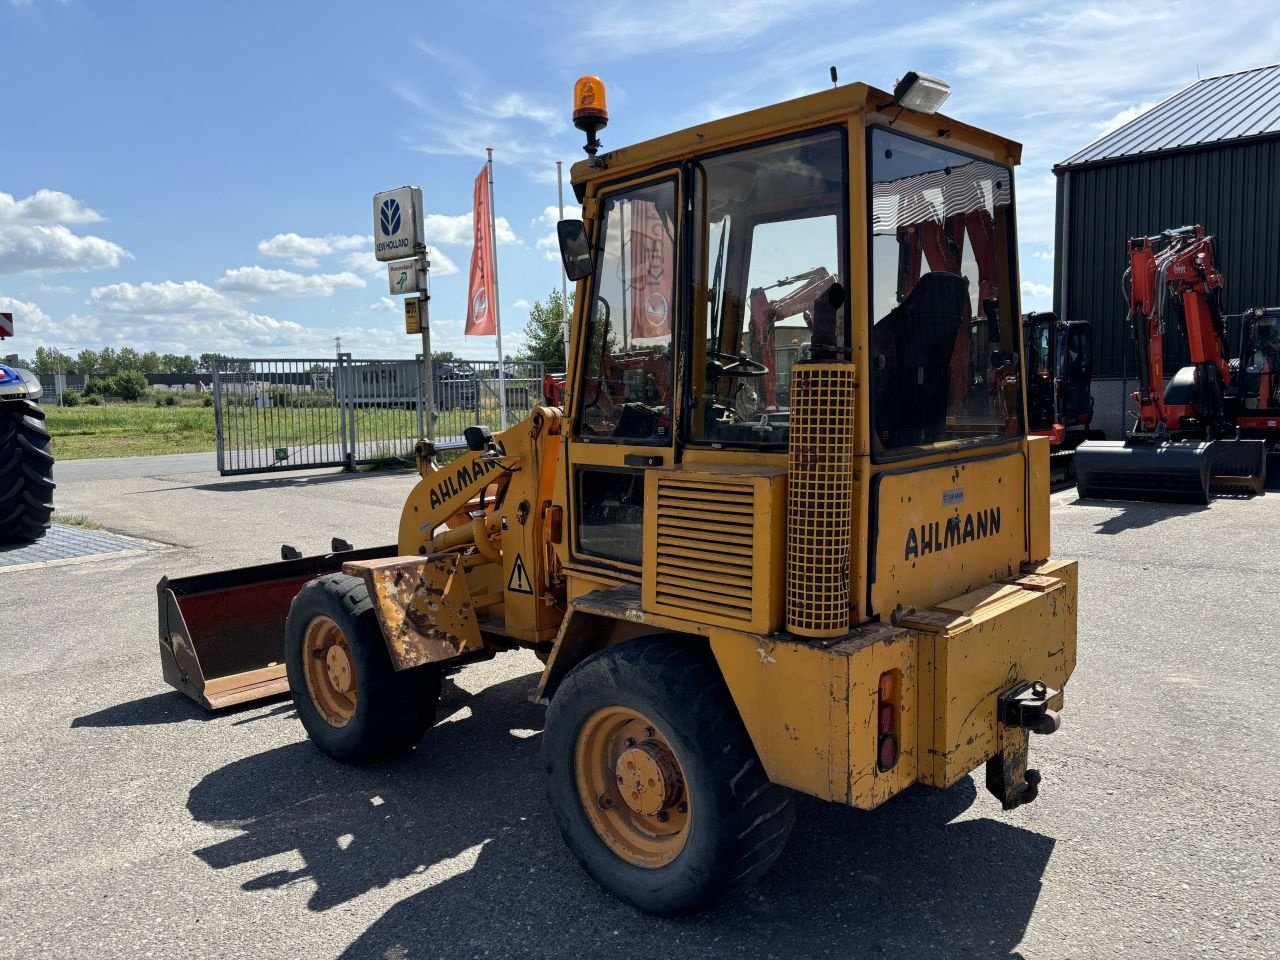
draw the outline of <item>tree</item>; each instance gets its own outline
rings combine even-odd
[[[545,306],[541,301],[536,301],[530,309],[529,318],[525,326],[525,344],[517,359],[544,362],[549,373],[566,370],[564,343],[564,326],[565,312],[561,292],[553,289],[548,296]],[[567,309],[572,313],[574,296],[571,291]]]
[[[200,372],[212,372],[214,360],[224,360],[223,355],[216,353],[201,353],[198,359],[198,368]]]
[[[74,362],[74,367],[73,372],[87,376],[97,373],[100,362],[100,356],[97,351],[89,349],[83,349],[79,351]]]
[[[160,355],[154,351],[147,351],[141,355],[140,362],[140,369],[145,374],[152,374],[168,372],[167,368],[163,367]]]
[[[36,347],[33,372],[39,375],[64,374],[69,372],[72,366],[72,360],[55,348],[39,346]]]
[[[432,350],[432,358],[433,362],[449,362],[458,360],[453,351],[436,351]]]
[[[105,376],[111,376],[118,372],[120,368],[119,358],[114,349],[110,347],[105,347],[98,355],[98,361],[97,368],[94,372],[99,373]]]
[[[136,349],[127,346],[120,349],[118,353],[118,372],[133,371],[143,372],[142,358]]]
[[[164,354],[160,359],[162,371],[177,374],[193,374],[197,372],[198,361],[189,355]]]

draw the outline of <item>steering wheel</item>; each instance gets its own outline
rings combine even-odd
[[[717,379],[721,377],[757,377],[767,375],[770,371],[766,365],[744,355],[740,356],[716,351],[708,351],[707,358],[709,379]]]

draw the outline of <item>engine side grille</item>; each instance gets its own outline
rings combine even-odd
[[[683,619],[770,633],[781,625],[781,533],[785,476],[781,470],[761,470],[743,474],[740,466],[736,475],[719,475],[712,471],[679,468],[651,472],[647,491],[646,562],[643,582],[645,608]]]

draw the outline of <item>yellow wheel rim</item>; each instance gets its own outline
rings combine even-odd
[[[581,804],[598,836],[620,858],[640,867],[655,868],[671,863],[681,852],[687,841],[691,816],[691,800],[685,775],[670,741],[659,727],[642,714],[626,707],[613,706],[600,709],[588,717],[580,730],[575,749],[575,778]]]
[[[344,727],[354,714],[357,700],[357,678],[349,645],[339,626],[330,618],[318,615],[308,623],[303,642],[303,659],[305,680],[311,701],[328,724],[336,728]]]

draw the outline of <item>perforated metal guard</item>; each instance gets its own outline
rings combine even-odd
[[[855,386],[854,365],[846,363],[798,364],[792,371],[790,402],[790,436],[787,511],[786,621],[789,630],[798,635],[822,637],[839,636],[850,628],[850,558],[854,502],[854,432]]]

